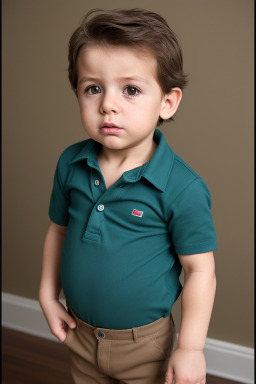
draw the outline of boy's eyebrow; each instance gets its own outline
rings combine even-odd
[[[118,78],[116,78],[116,80],[121,81],[125,80],[126,81],[132,81],[145,82],[143,83],[147,82],[146,79],[139,76],[133,75],[135,76],[126,76]],[[83,77],[78,81],[78,85],[79,85],[85,82],[89,81],[98,81],[101,79],[97,77]]]
[[[139,76],[133,75],[135,76],[129,76],[118,79],[119,80],[134,81],[132,80],[142,82],[146,82],[146,79]]]
[[[95,77],[83,77],[78,81],[78,85],[87,81],[98,81],[99,79]]]

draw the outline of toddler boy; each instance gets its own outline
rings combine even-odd
[[[216,282],[215,278],[213,250],[217,248],[215,230],[210,211],[211,197],[205,182],[168,146],[163,135],[156,127],[173,116],[178,108],[186,81],[183,69],[181,48],[175,35],[161,16],[147,10],[131,9],[132,10],[91,11],[72,35],[69,46],[69,80],[78,100],[83,128],[90,139],[71,145],[61,155],[57,165],[49,212],[51,221],[45,240],[39,300],[52,333],[69,348],[72,375],[76,384],[97,384],[119,383],[135,384],[178,383],[205,384],[206,370],[203,351],[214,299]],[[170,310],[182,291],[182,314],[178,343],[174,350],[175,330]],[[58,298],[62,287],[65,295],[68,311],[61,305]],[[183,266],[185,281],[183,289],[178,279]]]

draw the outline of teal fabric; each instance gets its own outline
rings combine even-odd
[[[123,173],[122,177],[107,190],[96,157],[101,144],[90,139],[74,144],[65,150],[58,161],[50,203],[49,214],[52,221],[67,228],[62,254],[61,273],[63,290],[68,303],[79,318],[93,326],[114,329],[125,329],[147,324],[169,314],[182,289],[179,278],[182,269],[177,254],[185,255],[205,252],[217,249],[216,235],[211,213],[211,197],[207,185],[188,165],[173,152],[166,142],[162,133],[156,129],[154,139],[158,146],[151,160],[139,167]]]

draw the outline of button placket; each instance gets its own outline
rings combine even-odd
[[[97,170],[93,169],[91,169],[90,184],[91,182],[91,190],[94,203],[96,203],[106,191],[102,177],[101,173]]]
[[[84,240],[100,244],[101,240],[102,230],[102,223],[104,222],[105,218],[104,212],[105,206],[102,204],[98,204],[96,203],[93,208],[91,212],[89,220],[83,236],[83,240]]]
[[[91,212],[86,228],[83,235],[83,240],[92,242],[96,245],[101,243],[102,230],[102,226],[105,219],[105,212],[107,203],[113,204],[114,201],[118,200],[125,190],[128,185],[124,180],[120,180],[113,188],[106,189],[105,186],[100,177],[99,177],[95,173],[91,175],[91,183],[94,201],[94,205]],[[100,184],[96,186],[96,180],[98,180]]]

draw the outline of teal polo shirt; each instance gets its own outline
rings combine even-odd
[[[184,161],[175,154],[166,142],[162,133],[156,129],[154,135],[154,140],[158,146],[152,158],[141,166],[125,172],[111,187],[107,189],[96,158],[101,145],[91,139],[74,144],[67,148],[61,155],[56,168],[53,189],[50,202],[49,215],[52,221],[67,228],[61,259],[61,276],[63,290],[68,303],[79,318],[93,326],[112,329],[125,329],[145,325],[169,314],[182,289],[179,278],[182,269],[177,254],[186,255],[207,252],[217,248],[216,235],[210,210],[211,206],[210,193],[206,184]]]

